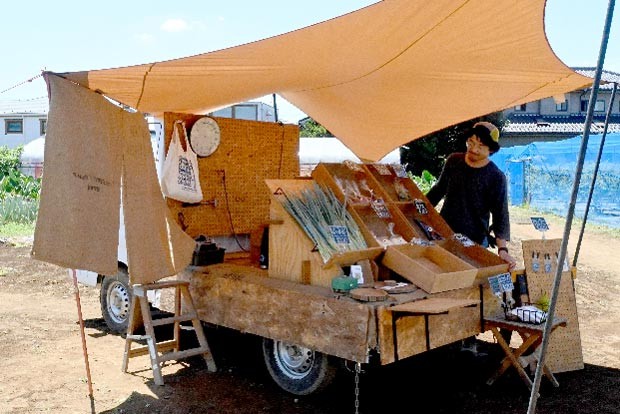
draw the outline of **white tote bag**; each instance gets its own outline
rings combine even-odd
[[[161,182],[162,191],[165,196],[179,201],[191,203],[198,203],[203,199],[200,183],[197,157],[191,148],[187,139],[187,135],[184,122],[177,120],[173,126],[172,138],[169,147],[163,166]],[[181,138],[185,141],[186,150],[184,150],[181,142]],[[182,132],[182,137],[178,134],[180,129]]]

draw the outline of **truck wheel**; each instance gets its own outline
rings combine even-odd
[[[106,323],[110,330],[116,333],[123,333],[127,332],[129,312],[132,295],[127,270],[120,268],[115,276],[106,276],[103,280],[100,293],[100,302],[102,315]]]
[[[277,385],[287,392],[297,395],[307,395],[322,390],[330,384],[336,375],[336,366],[325,354],[300,346],[280,341],[263,338],[263,351],[264,359],[268,372]]]

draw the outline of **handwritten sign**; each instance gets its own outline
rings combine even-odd
[[[424,201],[419,199],[415,199],[414,202],[416,208],[419,214],[424,215],[428,214],[428,210]]]
[[[391,218],[392,216],[389,210],[382,199],[375,199],[371,204],[372,207],[375,212],[379,218],[386,219]]]
[[[393,169],[396,176],[400,178],[408,178],[407,173],[405,169],[402,165],[398,164],[392,164],[392,169]]]
[[[531,221],[535,229],[541,231],[545,231],[549,230],[548,224],[547,223],[544,217],[530,217]]]
[[[346,226],[340,226],[332,225],[334,226],[329,226],[330,230],[331,233],[334,240],[337,244],[343,244],[348,245],[350,242],[348,231]]]
[[[460,243],[465,247],[471,247],[475,245],[475,243],[465,235],[459,233],[455,233],[457,234],[454,234],[454,239]]]
[[[499,295],[504,292],[513,291],[514,287],[510,273],[503,273],[498,275],[494,276],[488,278],[490,286],[492,291],[495,295]]]

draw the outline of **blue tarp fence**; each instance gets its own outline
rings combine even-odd
[[[517,147],[503,148],[491,157],[494,162],[506,175],[508,183],[509,201],[511,205],[522,205],[527,204],[538,210],[564,216],[567,212],[575,174],[577,159],[581,143],[581,135],[566,140],[551,142],[539,142]],[[607,134],[587,222],[616,228],[620,228],[620,133]],[[576,218],[583,218],[602,135],[590,135],[575,211]]]

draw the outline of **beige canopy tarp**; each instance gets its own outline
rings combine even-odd
[[[61,74],[67,78],[145,113],[159,113],[167,111],[202,113],[230,104],[277,92],[333,132],[362,160],[377,160],[400,145],[444,127],[519,104],[561,94],[590,84],[592,80],[576,73],[562,63],[551,50],[544,32],[544,0],[386,0],[343,16],[286,34],[232,48],[174,60],[120,68]]]

